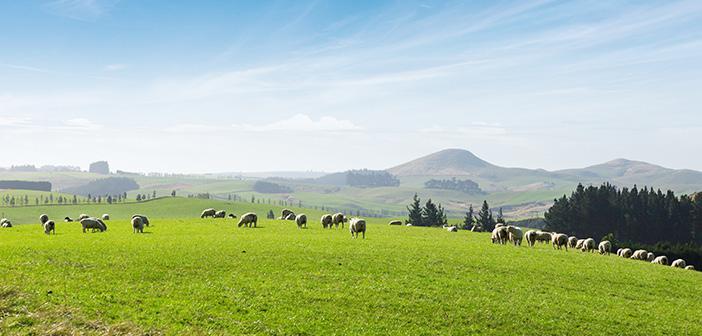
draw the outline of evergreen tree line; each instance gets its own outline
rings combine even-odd
[[[473,230],[474,226],[477,231],[485,231],[490,232],[494,229],[496,224],[499,223],[505,224],[502,208],[499,208],[497,216],[495,217],[486,200],[484,200],[481,208],[477,215],[474,214],[474,210],[472,204],[470,206],[464,217],[462,228],[466,230]]]
[[[413,202],[407,207],[408,213],[408,219],[404,222],[407,224],[411,224],[414,226],[441,226],[447,224],[447,218],[444,209],[442,205],[433,203],[431,199],[428,199],[422,207],[421,200],[416,193],[413,198]]]
[[[400,182],[398,178],[384,170],[373,170],[363,169],[361,170],[351,170],[346,173],[346,182],[348,186],[365,187],[399,186]]]
[[[455,178],[448,179],[432,179],[425,182],[425,188],[431,189],[454,190],[466,193],[473,194],[482,194],[483,192],[479,187],[477,183],[469,179],[464,180],[460,180]]]
[[[702,254],[702,197],[676,196],[673,191],[664,192],[647,188],[617,188],[610,184],[604,184],[598,187],[592,186],[586,187],[579,185],[571,195],[554,200],[554,204],[545,214],[546,230],[565,233],[580,237],[607,238],[613,241],[615,247],[633,247],[648,246],[650,250],[657,254],[664,254],[670,257],[684,250],[691,262],[691,253],[699,266]]]

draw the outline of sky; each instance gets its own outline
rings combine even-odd
[[[554,170],[592,165],[619,158],[647,161],[668,167],[702,170],[702,109],[702,1],[458,1],[196,1],[78,0],[0,1],[0,167],[21,164],[62,164],[86,167],[91,161],[108,160],[113,169],[144,172],[337,171],[355,168],[384,169],[445,148],[464,148],[497,165]]]

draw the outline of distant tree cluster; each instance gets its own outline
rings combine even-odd
[[[461,180],[454,178],[448,179],[432,179],[425,182],[425,188],[431,189],[454,190],[466,193],[475,194],[482,194],[483,192],[479,187],[477,183],[469,179]]]
[[[472,205],[470,206],[468,211],[465,216],[463,223],[464,229],[472,229],[474,225],[478,231],[492,231],[497,223],[505,224],[502,208],[499,208],[498,213],[496,218],[485,199],[480,210],[476,216],[474,216],[474,211]]]
[[[63,189],[63,191],[74,194],[85,195],[89,194],[108,195],[113,195],[122,194],[127,191],[139,189],[139,186],[134,179],[126,177],[110,177],[92,181],[84,185],[76,187]]]
[[[376,187],[395,186],[399,186],[400,182],[398,178],[386,171],[382,170],[373,170],[364,169],[360,170],[351,170],[346,173],[346,181],[348,186],[363,187]]]
[[[253,185],[253,190],[260,193],[289,193],[293,192],[293,189],[287,186],[282,185],[266,181],[258,180]]]
[[[415,194],[412,203],[407,207],[408,213],[408,219],[404,222],[410,223],[414,226],[441,226],[447,224],[447,217],[441,204],[434,204],[430,198],[422,207],[421,201],[417,194]]]
[[[15,172],[36,172],[37,170],[37,168],[33,165],[12,165],[9,170]]]
[[[593,186],[585,187],[580,184],[570,196],[554,200],[554,204],[545,214],[546,230],[563,232],[581,237],[592,237],[599,239],[606,236],[617,245],[638,246],[635,244],[656,245],[660,248],[669,247],[669,251],[697,249],[698,257],[702,257],[702,250],[699,246],[702,242],[702,197],[691,198],[685,195],[678,197],[670,190],[665,193],[644,187],[640,190],[636,187],[619,189],[609,184],[604,184],[598,187]],[[695,248],[680,247],[681,245],[696,246]],[[665,251],[656,250],[660,253]]]
[[[89,172],[91,173],[102,174],[106,175],[110,173],[109,169],[109,165],[107,161],[98,161],[90,164],[89,168]]]
[[[47,192],[51,191],[52,185],[50,182],[38,181],[0,181],[0,189],[21,190],[47,191]]]

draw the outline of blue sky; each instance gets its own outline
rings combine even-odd
[[[624,157],[673,167],[702,170],[698,137],[702,129],[702,1],[647,1],[568,2],[554,1],[212,1],[52,0],[48,1],[0,1],[0,134],[4,165],[25,163],[85,165],[101,158],[124,170],[188,172],[299,170],[333,171],[354,168],[384,168],[447,147],[465,148],[498,165],[553,169],[578,167]]]

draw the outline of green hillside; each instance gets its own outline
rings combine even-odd
[[[370,220],[366,239],[351,239],[348,230],[324,230],[313,218],[308,229],[299,230],[292,222],[262,219],[257,229],[237,228],[230,219],[194,219],[203,207],[210,206],[236,211],[255,210],[260,213],[269,206],[178,198],[167,198],[144,203],[86,207],[82,206],[33,207],[10,209],[17,222],[36,223],[35,215],[44,212],[57,217],[67,213],[111,213],[116,220],[108,221],[109,230],[102,233],[82,233],[77,223],[58,223],[57,235],[45,236],[37,225],[22,225],[0,230],[0,306],[2,334],[289,334],[306,335],[339,334],[425,335],[508,334],[537,335],[568,334],[605,335],[702,335],[702,304],[699,293],[702,273],[618,258],[572,251],[557,251],[544,244],[534,248],[492,245],[488,233],[448,232],[442,229],[386,225],[387,219]],[[135,211],[151,216],[153,224],[144,234],[133,234],[126,218]],[[314,217],[320,214],[304,209]]]

